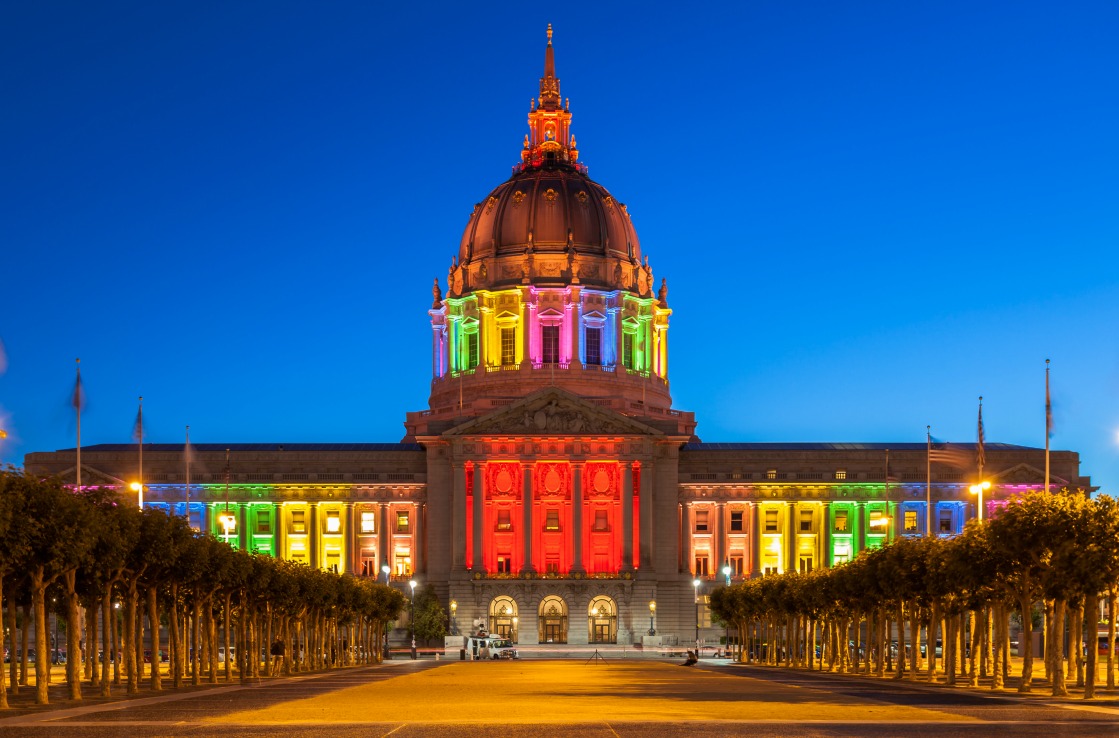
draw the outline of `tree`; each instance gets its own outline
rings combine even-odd
[[[414,630],[416,637],[421,639],[426,646],[429,640],[442,639],[447,633],[447,614],[431,586],[421,587],[415,598]]]

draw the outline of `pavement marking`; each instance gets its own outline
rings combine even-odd
[[[621,738],[619,735],[612,727],[609,723],[603,723],[610,731],[616,738]]]
[[[382,738],[386,738],[399,730],[403,729],[408,724],[402,723],[392,730],[387,733],[383,734]]]

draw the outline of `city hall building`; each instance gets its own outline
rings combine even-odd
[[[182,445],[145,444],[143,480],[137,480],[136,445],[99,445],[82,449],[82,481],[93,485],[146,485],[144,505],[163,506],[238,548],[366,577],[432,585],[462,631],[480,625],[524,644],[635,644],[647,633],[691,643],[699,619],[702,638],[717,640],[703,604],[706,594],[727,580],[837,565],[899,536],[956,535],[976,512],[975,473],[934,462],[929,476],[925,443],[711,443],[698,440],[694,414],[673,406],[669,380],[670,305],[665,279],[656,280],[625,206],[588,175],[570,131],[571,109],[560,93],[549,30],[539,94],[528,115],[529,128],[514,174],[477,203],[451,263],[444,290],[437,279],[430,308],[432,384],[427,408],[407,414],[402,442],[335,444],[281,443],[195,445],[189,489]],[[1044,488],[1044,450],[991,443],[985,447],[988,515],[1011,496]],[[27,454],[26,471],[74,479],[76,455],[75,449]],[[1089,490],[1075,452],[1052,453],[1052,485]]]

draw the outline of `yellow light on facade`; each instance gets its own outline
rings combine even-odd
[[[236,527],[236,517],[231,513],[227,512],[220,516],[219,520],[223,528],[225,536],[228,536],[232,534]]]
[[[457,609],[458,605],[456,600],[452,600],[450,603],[450,608],[453,616],[457,611]]]
[[[650,601],[649,606],[650,613],[655,613],[656,609],[656,602],[654,601]]]
[[[142,509],[143,507],[143,492],[144,488],[142,484],[138,482],[134,482],[129,485],[131,490],[137,493],[138,506]]]

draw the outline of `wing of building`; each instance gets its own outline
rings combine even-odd
[[[705,593],[731,579],[836,565],[901,535],[956,535],[978,508],[968,486],[977,481],[974,444],[938,452],[932,464],[925,443],[701,443],[695,436],[695,415],[672,407],[668,371],[670,310],[665,279],[657,283],[626,209],[579,162],[569,103],[560,96],[549,26],[543,78],[528,117],[529,131],[513,173],[476,205],[447,275],[446,293],[436,280],[431,309],[433,378],[427,409],[407,414],[403,443],[194,445],[188,483],[183,445],[145,444],[141,472],[135,445],[99,445],[82,449],[82,483],[119,486],[125,495],[136,480],[146,485],[144,504],[164,506],[239,548],[362,576],[432,584],[445,604],[457,603],[456,624],[462,631],[480,625],[522,643],[639,643],[644,635],[690,643],[699,618],[700,637],[718,638],[703,607]],[[985,450],[986,508],[991,515],[1013,495],[1044,488],[1045,450],[989,442]],[[27,454],[27,471],[75,478],[75,453],[74,449]],[[1052,486],[1090,490],[1074,452],[1058,451],[1051,455]]]

